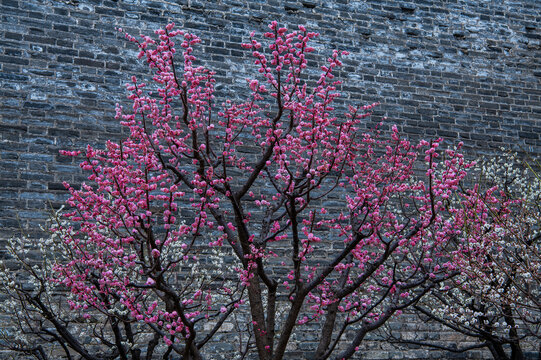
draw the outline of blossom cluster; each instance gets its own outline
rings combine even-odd
[[[472,164],[464,159],[459,148],[442,150],[442,139],[412,143],[397,128],[383,123],[368,132],[364,122],[378,104],[339,106],[341,81],[336,77],[348,52],[333,50],[320,68],[310,69],[311,43],[318,35],[300,26],[293,31],[272,22],[264,36],[267,47],[257,40],[254,32],[242,47],[252,55],[257,75],[246,80],[246,100],[216,99],[214,73],[198,63],[194,50],[201,41],[196,35],[175,29],[173,23],[157,31],[155,37],[124,35],[139,48],[139,57],[145,59],[154,77],[149,85],[133,76],[127,87],[131,108],[117,106],[116,118],[127,130],[127,137],[98,149],[89,145],[85,151],[62,151],[64,155],[82,158],[81,166],[89,181],[78,187],[65,183],[70,195],[61,221],[49,231],[65,251],[65,258],[51,263],[44,281],[69,293],[69,308],[91,323],[95,313],[104,316],[111,331],[101,344],[124,357],[137,357],[162,345],[165,357],[174,352],[187,359],[202,359],[206,345],[231,318],[248,319],[248,326],[238,326],[237,346],[241,357],[253,351],[263,360],[283,358],[292,335],[315,323],[321,323],[315,358],[351,358],[366,335],[443,283],[458,274],[461,263],[447,252],[464,230],[457,218],[465,212],[450,202]],[[67,335],[60,323],[50,337],[58,336],[85,358],[85,347]],[[133,335],[134,329],[154,336],[142,346]]]
[[[477,184],[452,200],[461,205],[453,220],[459,228],[456,246],[449,254],[460,273],[449,282],[437,289],[431,297],[425,298],[423,313],[436,320],[464,334],[478,338],[502,358],[520,358],[524,339],[540,338],[541,290],[540,205],[541,195],[541,181],[530,165],[512,152],[504,155],[480,161],[474,171],[479,177]],[[505,354],[503,344],[511,344],[511,355]]]

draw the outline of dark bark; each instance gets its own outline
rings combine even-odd
[[[66,326],[62,325],[60,321],[56,317],[47,307],[41,300],[39,297],[32,297],[27,294],[27,298],[29,302],[33,304],[40,309],[40,311],[47,320],[51,322],[57,331],[60,337],[65,340],[67,344],[83,358],[87,360],[101,360],[101,358],[96,356],[90,355],[84,347],[71,333]]]
[[[160,335],[158,333],[154,333],[154,336],[148,344],[147,349],[145,360],[152,360],[155,347],[159,344],[160,339]]]
[[[323,356],[326,352],[331,342],[337,315],[339,303],[341,302],[338,298],[335,302],[328,306],[324,324],[321,333],[321,337],[315,354],[315,358],[319,358]],[[347,280],[350,271],[350,267],[341,274],[339,282],[339,288],[343,288]],[[351,253],[348,257],[349,262],[352,257]]]
[[[116,348],[118,349],[120,358],[123,360],[128,360],[127,355],[124,347],[122,344],[122,337],[119,326],[118,325],[118,321],[116,318],[112,318],[111,321],[111,325],[113,332],[114,335]]]
[[[307,293],[300,291],[302,289],[298,289],[297,294],[294,299],[291,306],[286,319],[283,325],[278,342],[277,346],[272,358],[274,360],[279,360],[283,359],[284,354],[291,335],[301,309],[304,302],[305,297]]]

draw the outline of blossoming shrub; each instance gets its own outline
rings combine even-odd
[[[519,161],[514,153],[482,162],[477,169],[480,174],[479,184],[465,192],[459,199],[461,207],[455,218],[456,225],[461,227],[458,247],[451,254],[461,273],[443,288],[434,290],[432,296],[424,298],[422,306],[416,306],[424,315],[466,335],[477,338],[480,342],[474,347],[487,346],[495,359],[524,359],[524,348],[541,339],[541,178],[527,163]]]
[[[119,142],[108,141],[104,149],[68,150],[62,154],[85,158],[80,164],[90,180],[79,189],[69,185],[69,208],[51,230],[51,240],[63,255],[42,265],[45,272],[33,275],[31,266],[24,269],[38,280],[30,287],[15,279],[6,284],[9,296],[35,318],[31,321],[19,318],[16,326],[31,337],[17,348],[45,357],[45,352],[32,346],[31,336],[56,344],[66,357],[140,359],[180,357],[184,359],[219,358],[219,333],[236,331],[226,341],[239,357],[256,356],[260,359],[281,359],[295,346],[291,340],[309,329],[315,330],[313,348],[308,350],[315,359],[351,358],[367,335],[457,272],[456,265],[446,256],[449,243],[459,231],[453,219],[460,210],[447,205],[470,166],[457,149],[440,150],[441,139],[411,143],[394,126],[389,133],[362,132],[363,122],[375,105],[350,105],[345,112],[334,110],[340,81],[334,78],[346,53],[334,50],[320,69],[308,69],[307,55],[314,51],[309,42],[318,35],[300,26],[293,32],[272,22],[266,34],[267,51],[254,35],[242,47],[253,55],[257,75],[246,80],[249,96],[243,101],[214,98],[214,72],[198,65],[195,52],[199,37],[173,28],[173,23],[156,32],[157,38],[125,36],[138,46],[153,73],[152,85],[133,78],[128,87],[131,108],[117,107],[117,118],[130,134]],[[213,255],[225,262],[209,276],[202,276]],[[320,71],[315,81],[307,81],[306,71]],[[83,334],[71,329],[84,326]],[[88,340],[100,344],[89,348]]]

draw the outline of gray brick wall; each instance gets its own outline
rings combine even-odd
[[[238,93],[252,61],[239,45],[253,29],[261,33],[272,19],[290,26],[300,24],[321,33],[317,48],[325,56],[324,49],[339,48],[352,53],[341,72],[347,101],[366,103],[382,101],[373,121],[385,115],[411,136],[444,137],[451,142],[464,141],[471,156],[495,153],[502,146],[519,148],[538,156],[541,152],[541,0],[426,0],[404,1],[380,0],[352,1],[344,0],[262,1],[223,0],[219,1],[187,0],[84,0],[0,0],[0,214],[1,240],[21,231],[37,234],[50,206],[58,206],[66,196],[61,182],[78,183],[84,179],[75,163],[58,155],[58,150],[103,143],[106,139],[120,136],[122,130],[113,117],[115,103],[125,101],[124,84],[132,74],[148,74],[135,58],[136,50],[115,29],[118,25],[133,34],[149,33],[170,21],[198,34],[204,41],[197,53],[207,66],[217,71],[218,92],[225,95]]]
[[[118,136],[120,128],[113,118],[114,103],[124,100],[124,84],[131,74],[146,71],[134,59],[135,49],[114,30],[115,26],[121,26],[132,33],[149,32],[173,19],[180,26],[195,32],[204,40],[200,55],[218,73],[219,91],[226,94],[243,82],[250,60],[238,44],[253,30],[262,31],[273,18],[288,26],[300,23],[320,32],[319,49],[337,47],[352,52],[341,74],[346,83],[344,89],[353,102],[383,102],[376,115],[386,115],[407,133],[430,138],[442,136],[452,141],[463,140],[471,152],[477,155],[494,152],[501,146],[513,146],[537,154],[541,153],[541,2],[536,0],[504,1],[429,0],[407,1],[318,1],[187,1],[103,0],[75,1],[2,0],[0,8],[0,123],[1,131],[0,154],[0,226],[9,233],[17,232],[19,227],[32,232],[43,218],[49,202],[56,204],[64,197],[62,181],[77,182],[81,180],[77,166],[57,155],[59,149],[102,143],[106,138]]]

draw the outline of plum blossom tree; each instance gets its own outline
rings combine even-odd
[[[461,241],[451,255],[460,273],[444,286],[433,289],[431,294],[415,306],[421,314],[454,330],[480,340],[473,347],[487,347],[495,360],[524,359],[524,347],[532,344],[531,340],[541,340],[541,207],[541,182],[537,173],[526,163],[518,160],[516,153],[497,157],[482,162],[478,169],[480,173],[479,185],[466,191],[459,199],[461,206],[455,217],[456,225],[462,227],[458,237]]]
[[[119,142],[108,141],[104,150],[88,146],[85,152],[63,151],[64,155],[85,157],[81,164],[90,181],[77,189],[69,185],[69,208],[51,229],[53,242],[62,248],[62,257],[47,264],[47,272],[34,274],[32,265],[25,268],[38,280],[28,288],[15,278],[7,283],[12,300],[26,305],[33,320],[19,320],[20,329],[58,344],[69,358],[76,354],[84,359],[149,359],[153,357],[192,359],[217,358],[209,345],[236,316],[238,334],[227,339],[237,347],[239,358],[257,354],[259,359],[283,359],[297,335],[315,328],[316,343],[310,351],[315,359],[351,358],[367,335],[457,272],[456,265],[445,255],[458,230],[453,220],[458,211],[447,204],[470,166],[457,149],[440,150],[441,139],[414,144],[404,138],[395,125],[387,134],[378,130],[362,133],[364,120],[376,104],[335,109],[340,81],[334,78],[345,52],[333,51],[315,79],[307,72],[310,41],[318,35],[300,26],[293,32],[272,22],[266,34],[267,49],[252,35],[242,47],[253,54],[258,76],[246,80],[248,96],[245,101],[226,100],[219,104],[214,95],[214,73],[198,64],[193,51],[201,39],[170,24],[156,32],[158,38],[125,36],[138,46],[153,73],[153,86],[133,78],[128,87],[131,109],[117,108],[117,118],[130,134]],[[213,253],[229,262],[207,276],[199,275]],[[81,326],[98,343],[91,348],[68,327]],[[66,291],[68,308],[41,299],[61,296]],[[19,347],[29,350],[28,342]]]

